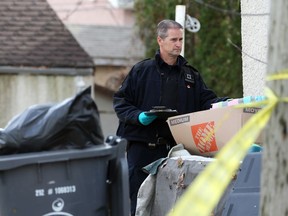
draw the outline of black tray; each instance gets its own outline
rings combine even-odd
[[[174,116],[178,114],[179,113],[175,110],[168,109],[164,110],[153,110],[153,109],[147,112],[144,113],[149,116],[152,115],[156,115],[157,117],[166,119],[172,116]]]

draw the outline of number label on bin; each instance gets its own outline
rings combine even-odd
[[[64,186],[52,188],[47,189],[47,193],[44,192],[46,192],[45,189],[36,189],[35,192],[35,196],[38,197],[42,197],[46,195],[51,195],[55,194],[57,195],[62,194],[75,193],[76,191],[76,186],[74,185],[70,185],[72,186]]]

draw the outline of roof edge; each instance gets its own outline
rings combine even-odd
[[[92,75],[93,73],[93,68],[42,68],[22,67],[16,67],[4,66],[0,66],[0,74],[26,74],[45,75],[66,75],[70,76],[81,75]]]

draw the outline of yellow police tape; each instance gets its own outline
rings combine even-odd
[[[176,204],[169,213],[169,216],[181,216],[185,215],[198,216],[207,216],[212,215],[213,210],[219,201],[226,188],[239,167],[241,162],[249,149],[269,120],[274,108],[279,101],[283,101],[288,102],[288,98],[280,99],[268,88],[265,91],[267,100],[243,105],[246,107],[256,107],[266,105],[259,112],[252,116],[249,120],[233,138],[223,147],[219,153],[215,156],[216,160],[208,165],[202,173],[198,175],[186,192],[182,195]],[[288,79],[288,74],[285,69],[284,73],[276,74],[271,76],[266,80]]]

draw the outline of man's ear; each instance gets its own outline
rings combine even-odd
[[[163,39],[159,36],[157,36],[157,41],[159,45],[160,45],[160,44],[162,40]]]

